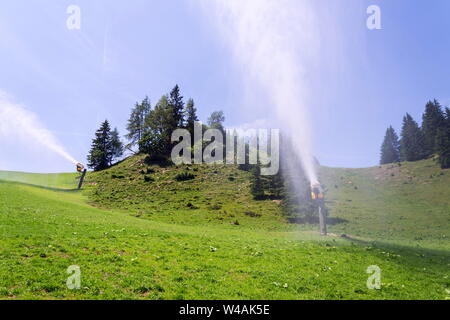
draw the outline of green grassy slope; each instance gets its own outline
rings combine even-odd
[[[418,248],[415,243],[382,242],[372,240],[385,240],[385,229],[375,223],[387,210],[379,210],[378,218],[368,217],[361,211],[372,209],[360,194],[365,194],[367,174],[379,168],[359,170],[334,170],[325,168],[322,174],[329,188],[331,214],[350,221],[329,227],[334,231],[355,235],[359,232],[363,240],[353,241],[336,237],[321,238],[316,233],[317,226],[293,226],[285,223],[278,204],[272,201],[255,202],[249,198],[247,173],[232,167],[191,167],[189,171],[197,176],[193,181],[175,182],[173,177],[187,168],[151,168],[156,172],[147,174],[147,166],[134,157],[103,173],[89,174],[85,191],[65,192],[4,181],[0,181],[0,298],[9,299],[30,298],[163,299],[445,299],[448,295],[445,290],[450,288],[449,273],[450,262],[448,247],[439,237],[449,228],[433,222],[427,230],[429,237]],[[415,228],[424,219],[420,211],[400,219],[408,222],[397,238],[414,241],[414,233],[405,229]],[[82,289],[68,290],[65,283],[68,276],[66,270],[71,265],[80,265],[82,273]],[[377,264],[382,270],[382,290],[368,290],[366,268]],[[361,193],[356,196],[350,187],[339,185],[332,189],[329,183],[352,176]],[[430,200],[427,210],[437,211],[445,207],[445,200],[436,205]],[[385,181],[379,178],[380,183],[391,184],[390,174],[386,174]],[[403,165],[412,171],[414,166],[429,166],[417,163]],[[391,208],[380,199],[375,204]],[[402,210],[396,208],[393,215],[403,215]],[[154,181],[145,182],[144,176],[151,176]],[[447,172],[438,179],[446,179]],[[433,185],[441,180],[431,180]]]
[[[327,197],[331,216],[343,219],[349,222],[332,226],[331,231],[374,239],[393,240],[408,240],[413,241],[417,244],[433,244],[450,248],[450,170],[441,170],[432,159],[413,163],[405,163],[362,169],[346,169],[322,168],[321,177],[328,189]]]

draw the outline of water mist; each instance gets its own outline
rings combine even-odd
[[[318,49],[318,37],[315,26],[315,18],[311,1],[281,0],[216,0],[203,2],[203,11],[218,28],[219,33],[229,46],[236,61],[242,65],[251,82],[255,83],[267,93],[281,129],[291,137],[292,144],[291,149],[300,159],[305,173],[312,185],[318,182],[312,151],[311,132],[307,103],[308,89],[307,70]]]
[[[61,156],[74,164],[78,162],[68,153],[49,130],[44,127],[35,114],[28,110],[23,106],[12,102],[10,97],[5,93],[0,90],[0,144],[2,140],[8,140],[31,145],[39,145]]]

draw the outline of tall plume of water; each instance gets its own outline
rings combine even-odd
[[[292,150],[300,159],[305,173],[312,184],[318,182],[314,161],[312,154],[311,129],[307,105],[309,86],[306,75],[307,69],[313,60],[318,49],[318,37],[315,25],[315,18],[311,2],[307,0],[302,1],[292,0],[217,0],[202,2],[204,12],[217,26],[220,34],[230,47],[235,58],[243,67],[246,74],[266,92],[270,99],[281,129],[289,135],[293,141]]]
[[[57,154],[71,162],[77,165],[77,162],[64,148],[53,135],[39,120],[35,114],[28,110],[23,106],[12,102],[10,97],[5,93],[0,90],[0,146],[3,139],[20,143],[30,144],[34,146],[39,145]]]

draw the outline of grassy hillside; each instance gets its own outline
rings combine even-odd
[[[445,290],[450,288],[449,271],[450,261],[448,243],[442,236],[448,237],[448,198],[442,199],[449,191],[448,172],[441,173],[431,162],[403,164],[401,168],[386,167],[356,170],[324,168],[321,174],[329,189],[328,196],[331,216],[348,221],[330,226],[332,233],[346,233],[356,239],[336,237],[321,238],[317,233],[317,226],[296,226],[285,223],[278,203],[270,200],[258,202],[250,199],[248,173],[226,166],[160,167],[146,165],[141,157],[129,159],[108,171],[89,174],[85,191],[62,191],[49,188],[60,188],[70,175],[54,176],[52,185],[45,181],[45,188],[0,180],[0,298],[9,299],[30,298],[161,299],[445,299],[448,295]],[[82,274],[82,289],[68,290],[65,283],[68,276],[66,270],[71,265],[80,265]],[[377,264],[382,270],[382,290],[368,290],[366,268]],[[427,187],[443,190],[442,197],[435,201],[426,194],[416,195]],[[176,174],[190,172],[196,177],[188,181],[175,181]],[[426,168],[435,173],[428,176],[423,187],[419,187],[419,180],[426,176]],[[416,183],[406,184],[399,178],[410,174]],[[402,201],[394,207],[388,188]],[[36,185],[40,176],[31,175],[26,183]]]
[[[349,169],[321,168],[321,179],[328,189],[327,196],[331,216],[341,218],[345,222],[331,227],[336,232],[374,239],[393,240],[407,240],[414,241],[416,245],[427,244],[443,246],[450,250],[450,170],[441,170],[432,159],[424,161],[387,165],[364,169]]]
[[[88,175],[86,181],[87,193],[92,204],[109,208],[119,208],[131,215],[142,219],[187,225],[221,225],[227,228],[253,228],[271,230],[285,230],[291,227],[285,223],[279,201],[266,200],[262,201],[255,201],[250,194],[250,173],[240,170],[235,166],[224,165],[178,166],[161,167],[157,165],[147,165],[144,161],[145,156],[136,156],[128,159],[109,170]],[[192,174],[194,179],[186,181],[177,181],[176,176],[184,173]]]

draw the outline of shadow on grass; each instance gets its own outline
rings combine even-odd
[[[289,223],[296,224],[319,224],[319,217],[315,216],[311,217],[293,218],[288,218]],[[335,225],[344,223],[348,223],[349,221],[345,219],[332,217],[328,217],[327,220],[327,225]]]
[[[423,265],[431,263],[438,263],[440,267],[447,269],[450,262],[450,250],[442,249],[438,249],[414,246],[376,240],[371,241],[352,238],[351,236],[346,235],[342,235],[341,238],[346,239],[351,242],[369,248],[380,249],[398,255],[398,259],[413,259],[422,263],[418,264]]]
[[[58,188],[54,187],[50,187],[39,185],[28,183],[16,181],[2,180],[0,180],[0,183],[5,183],[17,185],[21,185],[33,187],[46,190],[58,192],[64,192],[71,193],[79,191],[80,190],[76,188],[70,189]]]

